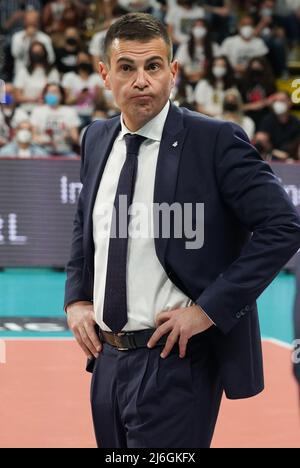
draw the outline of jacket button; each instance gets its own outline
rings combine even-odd
[[[237,320],[238,319],[241,319],[242,315],[241,311],[240,313],[239,311],[236,315]]]
[[[244,310],[247,312],[251,311],[250,310],[250,306],[248,305],[246,305]]]

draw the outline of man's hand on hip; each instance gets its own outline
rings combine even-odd
[[[156,319],[156,330],[153,334],[148,343],[148,347],[153,347],[160,338],[170,331],[167,341],[161,354],[161,357],[166,358],[169,354],[175,344],[179,339],[179,355],[182,359],[186,354],[186,348],[188,341],[192,336],[205,331],[214,325],[214,324],[198,305],[193,305],[188,307],[159,313]]]
[[[74,303],[67,307],[68,324],[78,343],[88,358],[92,360],[93,356],[97,358],[102,350],[102,345],[96,333],[95,328],[96,321],[95,320],[95,316],[92,304],[83,301]]]

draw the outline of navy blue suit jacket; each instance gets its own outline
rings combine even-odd
[[[237,125],[210,118],[171,104],[162,135],[156,172],[154,198],[154,203],[205,203],[204,229],[205,233],[204,246],[197,250],[186,250],[186,238],[155,238],[155,245],[157,257],[171,281],[204,310],[217,325],[209,331],[211,348],[220,371],[227,397],[233,399],[250,397],[262,391],[264,385],[260,334],[256,300],[290,258],[300,247],[300,220],[293,205],[268,164],[263,161],[241,128]],[[94,255],[92,212],[98,188],[108,156],[120,128],[120,117],[92,123],[85,133],[82,144],[81,180],[83,185],[75,218],[70,260],[67,266],[65,305],[82,300],[93,301]]]

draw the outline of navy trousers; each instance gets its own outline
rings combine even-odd
[[[210,349],[209,331],[193,336],[189,341],[185,358],[180,358],[178,344],[174,347],[172,353],[165,359],[160,358],[161,346],[152,349],[141,348],[122,352],[107,344],[103,344],[103,350],[95,364],[92,380],[91,391],[92,412],[97,443],[100,448],[210,448],[223,392],[219,372]]]

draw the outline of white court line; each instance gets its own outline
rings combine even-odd
[[[261,340],[264,342],[268,342],[274,344],[278,346],[287,349],[292,350],[294,349],[293,345],[280,340],[273,338],[265,337]]]

